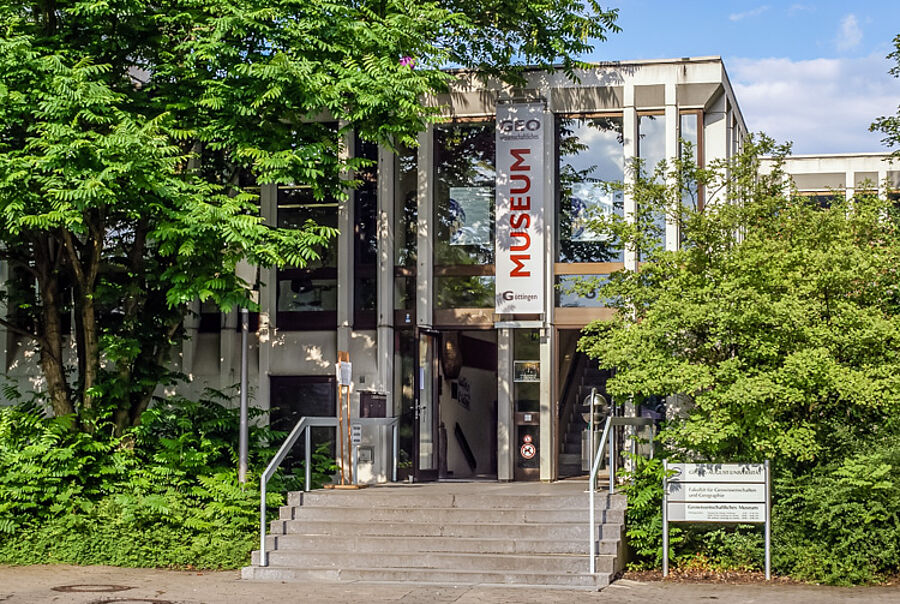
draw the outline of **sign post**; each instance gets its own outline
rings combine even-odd
[[[668,576],[668,523],[673,522],[734,523],[755,523],[764,524],[765,536],[765,570],[766,580],[771,579],[771,515],[770,511],[771,491],[770,464],[768,460],[761,464],[741,463],[718,464],[714,463],[669,463],[664,460],[663,495],[663,576]],[[669,477],[670,469],[675,474]]]

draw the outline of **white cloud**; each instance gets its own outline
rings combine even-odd
[[[800,13],[807,12],[814,12],[816,7],[809,5],[805,4],[795,3],[790,6],[788,10],[788,15],[793,16]]]
[[[863,34],[855,14],[847,14],[841,21],[835,42],[838,50],[845,51],[852,49],[859,45],[863,38]]]
[[[746,18],[751,17],[757,16],[765,12],[769,9],[769,5],[763,5],[754,9],[747,11],[739,13],[733,13],[729,15],[729,20],[736,22]]]
[[[891,64],[879,54],[861,58],[820,59],[795,61],[785,58],[753,59],[735,59],[727,63],[738,102],[750,131],[762,131],[780,141],[794,141],[793,153],[826,153],[883,151],[879,134],[868,132],[868,126],[876,117],[896,114],[900,97],[900,81],[887,73]]]

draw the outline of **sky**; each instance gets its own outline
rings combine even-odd
[[[779,141],[792,141],[794,154],[885,151],[879,135],[868,131],[869,124],[878,116],[897,114],[900,103],[900,80],[887,73],[894,63],[884,57],[893,49],[892,39],[900,33],[900,0],[882,0],[781,2],[670,0],[621,0],[610,5],[618,7],[620,32],[597,44],[595,52],[585,57],[589,61],[631,60],[721,55],[749,131],[766,133]]]

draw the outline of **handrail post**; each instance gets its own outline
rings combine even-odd
[[[398,427],[396,422],[392,424],[392,482],[397,482],[398,460]]]
[[[610,424],[609,444],[608,448],[609,454],[609,495],[613,494],[615,486],[616,452],[615,427]]]
[[[592,456],[594,461],[590,469],[589,480],[589,555],[590,559],[589,564],[591,574],[596,573],[596,548],[595,515],[595,502],[596,478],[602,456],[602,451],[604,446],[607,442],[610,431],[612,418],[608,417],[606,421],[599,445],[595,454]]]
[[[267,567],[266,542],[266,480],[265,472],[260,478],[260,492],[261,496],[260,503],[260,542],[259,565],[261,567]]]
[[[308,492],[311,490],[311,429],[307,426],[305,429],[305,491]]]

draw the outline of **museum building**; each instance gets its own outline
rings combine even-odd
[[[304,267],[260,270],[260,311],[251,318],[250,377],[253,404],[270,410],[271,424],[288,431],[301,416],[337,416],[337,351],[348,351],[352,366],[351,415],[399,417],[400,469],[416,481],[447,479],[550,480],[582,473],[580,405],[592,387],[602,392],[607,376],[575,349],[581,327],[612,315],[602,299],[574,294],[568,286],[581,277],[602,277],[623,268],[636,269],[638,259],[585,228],[585,216],[594,207],[632,215],[635,200],[603,183],[630,181],[633,158],[648,166],[678,157],[686,140],[701,166],[736,155],[748,131],[720,57],[604,63],[578,72],[577,82],[560,73],[530,72],[525,86],[487,85],[470,73],[458,72],[450,93],[427,101],[445,108],[447,120],[420,133],[419,147],[397,152],[346,136],[346,153],[375,160],[378,166],[355,175],[364,183],[344,200],[316,201],[305,187],[262,187],[261,212],[268,222],[289,228],[310,219],[341,231],[318,260]],[[241,353],[238,312],[223,314],[197,304],[180,357],[181,368],[192,380],[182,388],[190,396],[207,387],[226,388],[238,383]],[[879,156],[792,160],[795,183],[809,195],[900,181]],[[383,426],[366,428],[360,450],[360,477],[364,482],[390,479],[391,444]],[[24,381],[38,374],[26,357],[27,347],[14,333],[5,333],[7,374]],[[676,223],[665,224],[664,246],[674,250],[680,239]],[[696,190],[694,204],[715,203]]]

